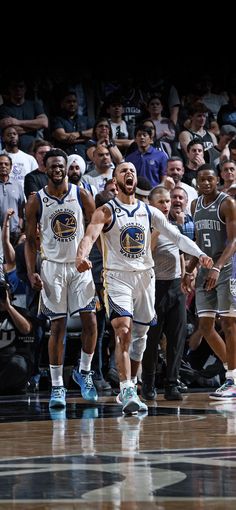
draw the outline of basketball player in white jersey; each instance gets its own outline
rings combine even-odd
[[[135,190],[137,183],[136,169],[132,163],[126,162],[118,165],[114,172],[118,190],[118,196],[95,211],[78,250],[76,265],[79,272],[83,272],[91,268],[91,263],[87,258],[94,243],[101,233],[104,263],[104,283],[111,322],[115,332],[116,342],[116,359],[120,377],[120,391],[119,400],[122,404],[124,414],[147,410],[147,406],[138,397],[131,379],[131,362],[138,369],[145,348],[147,332],[155,314],[155,280],[153,268],[154,264],[151,253],[151,226],[155,227],[178,246],[182,251],[198,257],[200,264],[211,268],[212,260],[208,257],[189,239],[181,234],[175,227],[168,223],[164,215],[157,209],[137,200],[135,196]]]
[[[82,345],[80,365],[78,369],[73,371],[73,379],[80,385],[83,398],[93,401],[97,400],[97,393],[92,380],[90,368],[96,342],[97,331],[96,324],[94,295],[95,291],[91,271],[88,272],[87,276],[79,274],[75,267],[75,261],[78,245],[84,234],[84,223],[83,210],[88,222],[95,207],[94,201],[90,193],[68,182],[66,172],[67,155],[61,149],[52,149],[45,154],[44,161],[48,178],[48,185],[29,199],[26,211],[26,227],[27,235],[25,247],[25,252],[28,274],[32,287],[37,290],[41,290],[41,312],[51,319],[51,332],[48,347],[52,390],[49,407],[66,407],[65,392],[63,381],[63,361],[64,347],[63,342],[66,331],[67,314],[74,316],[80,314],[82,325]],[[38,222],[40,229],[42,260],[41,274],[35,273],[35,267],[37,250],[36,241],[36,232]]]
[[[236,249],[236,202],[225,193],[217,190],[218,178],[215,171],[208,163],[198,169],[196,176],[200,195],[197,201],[192,202],[192,215],[194,219],[196,235],[196,240],[200,248],[206,252],[213,260],[214,264],[210,271],[201,268],[198,274],[196,282],[196,306],[199,319],[199,331],[223,363],[227,363],[226,382],[213,393],[209,395],[211,399],[224,400],[236,400],[236,308],[235,304],[236,282],[232,275],[232,258]],[[191,259],[183,281],[185,289],[190,291],[191,274],[197,263],[197,259]],[[214,328],[216,313],[220,314],[222,327],[225,337],[225,343]]]

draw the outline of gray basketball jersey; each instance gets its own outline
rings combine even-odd
[[[220,216],[220,206],[223,200],[224,200],[229,196],[225,193],[221,191],[217,196],[214,202],[207,205],[207,206],[203,204],[203,195],[198,198],[194,215],[194,221],[197,234],[198,244],[201,249],[216,262],[225,248],[227,238],[226,225]]]

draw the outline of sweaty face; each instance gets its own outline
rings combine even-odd
[[[55,186],[59,186],[64,180],[66,176],[66,162],[63,157],[59,156],[54,156],[56,157],[51,157],[47,159],[46,165],[46,169],[48,177],[48,178]]]
[[[115,173],[115,174],[117,186],[125,195],[134,195],[137,184],[137,177],[136,170],[133,164],[131,163],[124,163],[119,165],[118,166]]]

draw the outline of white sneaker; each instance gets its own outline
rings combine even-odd
[[[231,401],[236,400],[236,386],[233,379],[226,379],[226,382],[219,388],[214,392],[209,394],[209,398],[217,400],[226,401]]]
[[[132,388],[132,389],[134,393],[136,402],[138,402],[139,406],[139,408],[134,412],[146,412],[148,411],[148,407],[144,402],[140,400],[137,394],[136,388]],[[121,392],[116,396],[116,400],[118,404],[123,405],[124,405],[123,399],[122,396],[122,392]],[[123,412],[125,412],[124,410],[123,408]]]

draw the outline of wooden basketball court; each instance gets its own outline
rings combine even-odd
[[[220,402],[210,400],[207,393],[190,393],[185,395],[183,402],[166,402],[160,394],[155,402],[150,402],[148,413],[124,417],[114,396],[101,396],[95,406],[85,403],[75,390],[67,394],[67,410],[48,411],[48,394],[44,393],[1,398],[0,439],[1,472],[0,481],[0,509],[29,510],[127,510],[232,510],[236,508],[236,402]]]

